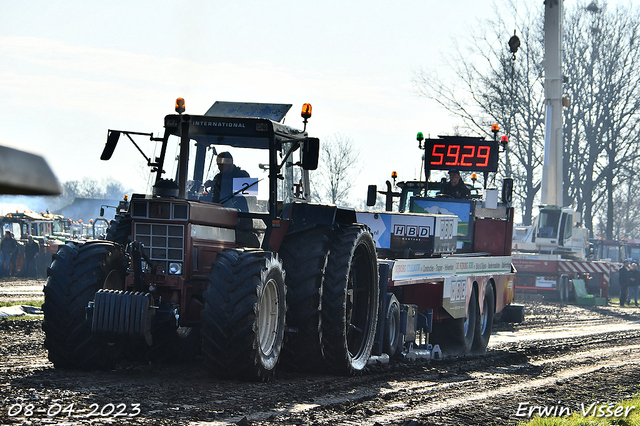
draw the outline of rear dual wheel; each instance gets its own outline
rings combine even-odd
[[[343,374],[347,374],[363,370],[369,359],[374,342],[378,313],[379,295],[377,261],[375,243],[371,234],[363,225],[337,225],[331,240],[329,256],[323,285],[322,304],[322,349],[326,364],[332,371]]]
[[[322,290],[324,278],[328,257],[330,229],[324,228],[319,228],[287,235],[281,246],[280,252],[286,272],[287,296],[287,336],[283,349],[281,361],[286,368],[299,371],[321,370],[324,365],[321,346],[321,324]]]

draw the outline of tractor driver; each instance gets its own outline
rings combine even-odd
[[[225,206],[234,207],[244,207],[235,205],[237,202],[236,198],[244,198],[242,197],[233,197],[229,198],[233,193],[233,178],[246,178],[250,177],[248,173],[233,163],[233,158],[229,152],[222,152],[218,155],[216,160],[219,172],[212,181],[210,180],[204,183],[204,188],[210,188],[210,193],[212,193],[212,201],[218,203],[223,200]]]
[[[463,181],[458,170],[456,169],[450,169],[449,172],[450,181],[442,184],[441,194],[451,196],[449,197],[460,199],[465,199],[470,197],[470,191]]]

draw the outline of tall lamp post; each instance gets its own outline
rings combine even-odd
[[[515,67],[516,53],[521,44],[515,30],[513,36],[509,39],[508,43],[511,54],[512,52],[511,71],[511,82],[510,105],[510,110],[508,123],[506,131],[507,135],[503,136],[502,140],[505,153],[505,177],[510,177],[511,172],[510,167],[510,161],[506,143],[512,131],[512,119],[515,126],[514,103],[514,93],[515,71]],[[508,138],[505,140],[505,136]]]

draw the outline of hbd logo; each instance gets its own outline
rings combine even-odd
[[[405,225],[395,224],[393,234],[396,236],[416,238],[428,238],[431,234],[431,230],[429,226],[423,226]]]

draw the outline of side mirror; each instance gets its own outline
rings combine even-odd
[[[120,131],[113,131],[109,130],[107,141],[103,151],[100,158],[101,160],[105,161],[110,159],[114,151],[120,136]]]
[[[370,185],[368,186],[367,199],[367,206],[372,207],[370,206],[375,206],[375,205],[377,201],[377,186],[375,185]]]
[[[502,191],[502,202],[506,204],[510,204],[512,202],[513,184],[513,179],[511,178],[506,178],[503,180]]]
[[[104,217],[104,207],[101,207],[100,210],[100,217]]]
[[[301,165],[304,170],[316,170],[318,166],[320,144],[318,138],[307,138],[302,145],[301,154]]]

